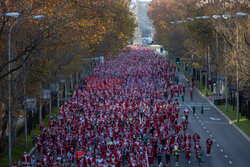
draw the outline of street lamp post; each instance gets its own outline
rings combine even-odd
[[[8,76],[8,139],[9,155],[9,167],[11,167],[12,163],[11,165],[11,140],[12,142],[11,134],[12,130],[11,129],[12,124],[11,121],[11,78],[10,74],[11,66],[10,60],[11,62],[10,51],[10,42],[9,40],[8,47],[8,73],[9,71]],[[15,12],[11,13],[3,14],[3,15],[14,18],[18,18],[19,17],[19,13]],[[8,35],[10,36],[10,32]]]
[[[238,22],[237,18],[240,17],[250,15],[246,13],[237,12],[239,13],[236,13],[236,17],[235,18],[237,19],[234,19],[232,15],[225,14],[221,16],[225,19],[229,19],[232,18],[233,22],[234,21],[236,28],[236,54],[238,54],[239,44],[239,31]],[[239,104],[239,60],[237,59],[239,59],[237,56],[236,61],[236,87],[237,91],[236,89],[237,95],[237,122],[239,122],[239,109],[240,111]]]
[[[236,68],[237,92],[237,120],[239,123],[239,61],[237,57],[236,62]],[[246,13],[237,12],[239,13],[236,13],[236,20],[232,19],[235,23],[236,27],[236,51],[238,54],[238,43],[239,39],[238,39],[239,34],[239,30],[238,26],[237,17],[240,17],[250,15]],[[216,95],[218,95],[219,90],[218,85],[219,87],[218,80],[219,82],[218,67],[218,34],[216,31],[216,52],[217,70],[217,74]],[[216,19],[221,18],[221,17],[225,19],[232,18],[234,17],[232,15],[224,14],[222,16],[220,15],[213,15],[213,18]],[[194,18],[197,20],[202,19],[208,19],[211,17],[207,16],[198,16]],[[180,20],[178,21],[170,21],[170,24],[180,23],[184,23],[188,21],[184,20]],[[208,46],[208,54],[207,52],[208,60],[208,66],[210,66],[209,48]],[[210,67],[209,68],[209,78],[211,81]],[[188,17],[189,22],[190,21],[192,21],[195,19]],[[209,85],[210,93],[211,91],[211,85]],[[206,96],[207,94],[207,89],[206,91]]]
[[[32,18],[31,17],[27,17],[25,18],[16,20],[10,27],[9,29],[8,36],[8,62],[9,60],[8,67],[8,73],[9,71],[8,78],[8,112],[9,130],[9,166],[11,167],[11,140],[12,142],[11,135],[11,100],[11,65],[11,33],[14,26],[18,23],[26,19]],[[27,127],[26,108],[24,107],[25,131],[25,139],[26,139],[25,144],[26,148],[28,146],[27,139]],[[20,17],[19,16],[19,13],[15,12],[13,13],[8,13],[4,15],[11,17],[16,18]],[[33,16],[34,19],[42,19],[44,17],[43,15]],[[25,87],[24,89],[26,89]]]
[[[218,37],[218,33],[216,30],[216,71],[217,69],[216,77],[217,75],[216,79],[217,77],[216,82],[216,98],[218,98],[219,94],[219,67],[218,69],[219,65],[219,50],[218,52],[219,48]],[[215,19],[218,19],[222,17],[219,15],[213,15],[214,20]]]
[[[236,87],[237,91],[237,122],[239,122],[239,66],[238,55],[236,58],[236,75],[237,75],[236,77],[237,83],[236,82],[237,86],[236,84],[237,89]],[[235,22],[236,28],[236,54],[238,54],[238,45],[239,37],[238,39],[239,32],[237,18]]]
[[[216,93],[215,91],[216,95],[216,99],[218,99],[219,93],[219,64],[218,66],[219,62],[219,54],[218,50],[219,46],[218,39],[218,33],[216,30]]]
[[[219,65],[219,55],[218,48],[219,50],[218,37],[218,33],[216,30],[216,71],[217,69],[216,76],[216,87],[215,91],[216,97],[217,99],[219,95],[219,70],[218,65],[219,67],[218,63]],[[218,19],[222,17],[219,15],[213,15],[214,20],[215,19]],[[200,18],[205,19],[210,19],[210,17],[208,16],[203,16]],[[210,94],[211,92],[211,84],[209,85],[210,89]],[[211,81],[211,78],[210,79]]]

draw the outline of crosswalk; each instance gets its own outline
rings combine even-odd
[[[193,106],[199,107],[203,106],[205,110],[206,109],[210,109],[211,106],[210,103],[205,103],[207,102],[203,103],[179,103],[181,104],[178,106],[182,107]]]

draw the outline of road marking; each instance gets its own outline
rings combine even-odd
[[[233,162],[229,161],[230,164],[233,164],[231,163]]]
[[[219,144],[217,144],[217,147],[219,147]]]
[[[211,108],[203,108],[209,110]]]
[[[206,127],[203,128],[206,129]]]
[[[201,122],[201,120],[198,121]]]
[[[217,121],[222,120],[220,118],[210,117],[208,118],[214,121]]]
[[[227,155],[225,155],[225,158],[227,158]]]
[[[207,133],[209,133],[209,130],[207,130]]]
[[[202,125],[204,125],[203,122]]]
[[[214,139],[213,141],[215,142],[217,140]]]
[[[209,136],[212,138],[212,135]]]
[[[220,149],[221,152],[223,152],[223,149]]]
[[[197,115],[197,120],[199,118]]]

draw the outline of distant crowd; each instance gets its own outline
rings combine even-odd
[[[86,84],[76,85],[73,96],[61,105],[59,114],[50,118],[48,127],[42,123],[40,127],[41,132],[36,139],[36,144],[38,152],[43,155],[40,157],[30,156],[25,152],[19,163],[12,166],[51,167],[71,167],[75,166],[80,167],[115,167],[126,166],[130,167],[167,166],[171,163],[179,164],[179,154],[184,153],[186,158],[186,163],[190,163],[191,153],[198,159],[201,153],[200,136],[196,133],[191,136],[189,132],[189,120],[188,122],[189,109],[182,110],[181,112],[177,96],[183,96],[187,93],[185,89],[189,89],[190,98],[193,99],[193,83],[179,83],[176,73],[176,67],[165,58],[156,54],[151,50],[139,47],[132,47],[129,53],[121,52],[115,60],[109,60],[97,66],[93,71],[91,81],[87,79]],[[212,141],[207,139],[207,154],[210,155]],[[184,113],[185,119],[179,119],[180,112]],[[172,156],[174,156],[174,162],[170,161]]]

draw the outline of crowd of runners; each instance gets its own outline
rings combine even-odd
[[[31,157],[25,152],[20,163],[15,165],[28,166],[47,166],[74,167],[72,166],[85,167],[89,166],[104,167],[115,167],[126,166],[130,167],[167,166],[172,163],[178,165],[180,153],[186,156],[186,163],[191,163],[190,159],[192,155],[199,159],[201,152],[200,136],[196,132],[192,135],[189,133],[188,108],[181,112],[177,96],[182,96],[189,93],[192,100],[193,96],[193,89],[194,85],[191,83],[179,83],[178,78],[175,72],[176,68],[164,57],[155,54],[151,50],[139,47],[132,47],[129,53],[121,52],[116,59],[107,61],[103,64],[99,64],[93,71],[92,76],[86,79],[86,83],[76,86],[72,97],[62,104],[60,108],[60,114],[50,118],[48,127],[43,124],[40,127],[41,134],[38,135],[36,142],[38,152],[42,154],[42,158]],[[208,138],[207,143],[207,154],[210,155],[210,150],[213,143]],[[186,119],[179,119],[180,112],[184,113]]]

